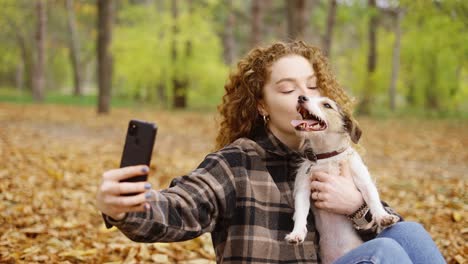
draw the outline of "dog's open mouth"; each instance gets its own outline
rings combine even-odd
[[[299,131],[303,131],[307,132],[314,131],[320,131],[324,130],[328,127],[327,126],[326,122],[315,115],[310,113],[307,109],[300,105],[297,108],[297,110],[302,117],[302,120],[292,120],[291,123],[296,130]]]

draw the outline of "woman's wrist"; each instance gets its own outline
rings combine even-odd
[[[359,230],[363,229],[367,229],[371,227],[373,222],[372,217],[372,215],[369,208],[365,202],[363,202],[362,206],[354,212],[351,214],[347,215],[348,219],[352,221],[355,228]]]
[[[369,209],[364,200],[360,207],[352,212],[353,213],[347,214],[347,217],[351,220],[359,218],[362,218]]]
[[[345,213],[346,216],[351,215],[355,212],[359,210],[364,204],[366,204],[364,199],[363,198],[361,193],[357,190],[356,189],[356,194],[351,195],[350,198],[350,203],[347,208],[347,210]]]

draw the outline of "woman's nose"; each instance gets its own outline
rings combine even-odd
[[[309,100],[308,99],[306,96],[301,95],[298,97],[298,101],[299,103],[303,103]]]

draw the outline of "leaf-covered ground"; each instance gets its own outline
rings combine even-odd
[[[115,228],[108,230],[104,227],[101,217],[95,206],[95,195],[102,173],[106,170],[118,167],[128,120],[134,118],[157,122],[159,126],[150,179],[154,186],[166,187],[173,177],[185,174],[195,167],[212,150],[215,133],[215,114],[123,109],[115,109],[109,116],[96,116],[94,108],[42,105],[16,105],[0,102],[0,262],[9,263],[213,263],[214,254],[208,234],[188,242],[165,244],[161,243],[145,244],[132,242],[126,238]],[[467,175],[468,169],[468,120],[441,120],[391,119],[383,120],[359,118],[364,133],[362,144],[363,157],[377,181],[383,199],[389,203],[408,220],[419,221],[429,231],[449,263],[468,263],[468,213]]]

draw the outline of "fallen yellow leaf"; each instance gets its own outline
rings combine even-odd
[[[168,263],[169,261],[169,259],[167,255],[161,254],[153,254],[151,257],[152,261],[154,261],[156,263]]]
[[[452,214],[452,219],[456,222],[460,222],[463,218],[462,214],[460,212],[456,211],[455,210]]]

